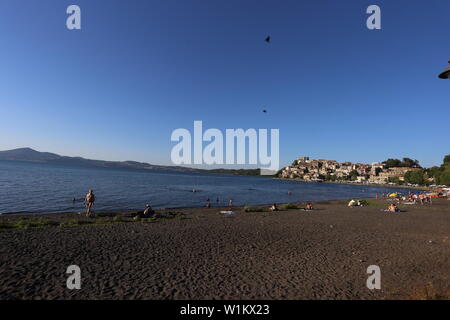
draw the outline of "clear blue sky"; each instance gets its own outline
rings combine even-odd
[[[170,164],[171,134],[176,127],[192,129],[194,120],[202,120],[205,128],[280,128],[280,152],[282,166],[301,156],[370,163],[392,157],[409,157],[418,159],[425,166],[440,164],[444,155],[450,153],[450,82],[436,78],[450,60],[450,2],[446,0],[349,1],[325,0],[318,1],[206,0],[163,1],[123,0],[108,1],[92,0],[1,0],[0,8],[0,150],[29,146],[38,150],[98,159],[144,161],[157,164]],[[80,5],[82,12],[82,31],[66,30],[66,7],[71,4]],[[372,4],[380,5],[382,12],[382,30],[372,32],[366,28],[366,8]],[[263,42],[267,34],[273,38],[270,44]]]

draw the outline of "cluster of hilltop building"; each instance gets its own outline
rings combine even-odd
[[[293,164],[280,170],[278,176],[281,178],[292,179],[296,179],[308,181],[341,180],[345,180],[363,183],[371,183],[382,184],[387,183],[395,179],[400,181],[404,181],[404,176],[407,171],[419,170],[421,169],[406,167],[398,167],[386,168],[383,163],[375,163],[369,164],[346,162],[338,162],[334,160],[310,160],[309,157],[301,157],[293,162]]]

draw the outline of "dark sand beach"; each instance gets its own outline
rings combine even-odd
[[[450,200],[435,200],[433,205],[403,205],[403,213],[385,213],[386,201],[370,200],[371,206],[347,208],[345,201],[315,203],[315,211],[290,210],[275,212],[243,212],[241,207],[232,208],[238,214],[228,216],[219,214],[220,209],[180,209],[174,218],[160,218],[145,222],[132,222],[127,213],[122,215],[127,222],[60,227],[58,223],[83,218],[76,214],[58,214],[44,215],[56,225],[34,229],[5,229],[0,232],[0,299],[415,299],[450,298]],[[81,266],[82,290],[66,289],[66,268],[73,264]],[[381,269],[381,290],[369,290],[366,286],[367,275],[366,270],[369,265],[378,265]],[[12,223],[25,218],[18,216],[1,216],[0,221]]]

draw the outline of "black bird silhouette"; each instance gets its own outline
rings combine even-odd
[[[269,43],[271,39],[271,37],[269,36],[264,40],[268,43]]]
[[[263,113],[267,113],[267,110],[263,109],[262,111]]]

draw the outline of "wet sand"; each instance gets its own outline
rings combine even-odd
[[[0,230],[0,299],[385,299],[450,298],[450,200],[437,200],[431,205],[402,206],[406,213],[383,213],[387,202],[370,200],[373,205],[367,207],[347,208],[343,201],[315,203],[315,211],[244,212],[239,206],[232,209],[238,214],[228,216],[220,214],[218,208],[176,210],[187,215],[169,219],[157,219],[153,222],[125,222],[106,225],[88,225],[72,227],[53,226],[39,229]],[[81,268],[81,290],[66,289],[66,268],[74,264]],[[381,290],[369,290],[366,285],[367,275],[366,270],[369,265],[378,265],[381,269]],[[80,218],[75,214],[52,214],[45,217],[58,222]],[[19,216],[1,216],[0,222],[18,220]]]

